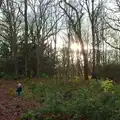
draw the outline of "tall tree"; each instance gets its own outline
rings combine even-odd
[[[84,47],[84,41],[82,40],[81,29],[81,21],[84,14],[83,13],[83,9],[82,5],[81,5],[79,10],[78,10],[72,5],[65,0],[63,0],[64,3],[69,6],[72,10],[73,12],[74,10],[75,17],[73,17],[73,16],[68,14],[68,11],[64,8],[63,8],[61,4],[62,2],[61,0],[60,5],[61,8],[67,16],[69,19],[71,23],[72,28],[75,34],[78,38],[79,42],[81,46],[81,50],[84,60],[84,79],[87,80],[88,80],[88,63],[87,54]]]
[[[24,36],[25,44],[25,75],[27,78],[28,72],[28,23],[27,14],[28,6],[27,1],[29,0],[24,0],[24,15],[25,29],[25,38]]]
[[[44,66],[43,61],[44,63],[43,57],[47,47],[49,43],[50,38],[54,38],[53,39],[55,43],[56,46],[56,40],[54,39],[57,39],[52,37],[56,37],[57,33],[59,32],[61,28],[60,29],[60,25],[58,29],[58,21],[62,18],[63,14],[60,14],[58,10],[57,4],[50,0],[46,1],[40,0],[37,2],[35,2],[29,1],[29,4],[33,14],[34,18],[32,18],[32,24],[33,22],[32,26],[36,26],[37,27],[33,27],[32,33],[33,33],[35,37],[36,35],[35,43],[36,41],[36,64],[37,62],[36,66],[37,76],[39,77],[41,69],[40,71],[40,67],[41,68]]]
[[[98,1],[100,2],[97,1],[98,2],[96,6],[96,2],[95,0],[90,0],[92,1],[88,0],[85,0],[86,8],[88,9],[86,9],[88,13],[91,25],[92,38],[92,42],[93,54],[93,67],[92,71],[94,72],[95,71],[96,61],[96,50],[95,52],[96,41],[95,32],[96,34],[95,29],[98,17],[100,13],[101,9],[101,5],[102,1]]]
[[[6,0],[8,1],[4,2],[1,8],[2,12],[3,12],[3,16],[2,20],[5,20],[3,21],[5,22],[1,21],[3,22],[0,24],[2,29],[1,30],[0,36],[2,36],[3,40],[2,39],[3,44],[4,42],[11,48],[9,48],[11,52],[11,58],[13,62],[12,61],[14,68],[14,73],[16,76],[17,78],[18,74],[18,67],[17,52],[17,43],[19,39],[18,35],[21,23],[20,16],[20,4],[19,4],[13,0]],[[14,12],[17,11],[16,13]],[[3,34],[4,33],[6,34]]]

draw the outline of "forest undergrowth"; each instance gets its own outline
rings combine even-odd
[[[74,79],[65,83],[66,82],[60,81],[62,82],[58,82],[55,80],[43,80],[27,79],[19,81],[12,81],[14,80],[9,81],[1,80],[0,85],[1,85],[0,90],[1,99],[0,106],[0,110],[1,112],[0,117],[2,120],[6,120],[11,117],[11,120],[119,120],[120,116],[120,85],[115,83],[111,80],[104,80],[102,79],[97,81],[95,80],[83,81],[78,79],[78,77],[75,77]],[[21,82],[23,86],[23,90],[22,95],[21,97],[17,97],[15,92],[16,86],[18,82]]]
[[[25,96],[29,98],[29,99],[33,99],[38,102],[41,103],[41,107],[40,107],[36,110],[32,110],[28,112],[29,113],[23,115],[21,120],[119,120],[120,116],[120,85],[115,83],[111,80],[104,80],[102,79],[97,81],[95,80],[84,81],[80,81],[76,76],[74,79],[68,82],[63,84],[62,81],[60,84],[56,83],[53,81],[51,81],[51,84],[47,84],[47,81],[43,82],[39,82],[39,85],[34,82],[27,81],[29,82],[26,84],[29,84],[27,90],[29,90],[29,94],[26,95],[26,94],[25,90],[23,95],[25,98]]]

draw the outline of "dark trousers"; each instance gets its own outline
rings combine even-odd
[[[18,91],[17,94],[17,96],[21,96],[21,91]]]

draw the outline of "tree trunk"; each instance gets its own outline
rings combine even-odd
[[[82,39],[81,30],[81,21],[79,21],[79,28],[78,32],[76,32],[77,37],[78,35],[80,46],[81,44],[81,51],[83,56],[84,66],[84,79],[87,80],[88,80],[88,62],[87,53],[85,51],[84,47],[84,43]]]
[[[15,45],[14,43],[13,47],[12,51],[13,49],[12,53],[12,57],[14,64],[14,66],[15,76],[18,77],[18,65],[17,56],[17,52],[16,43]],[[14,37],[13,41],[15,39]]]
[[[88,80],[88,62],[87,53],[86,53],[84,48],[84,44],[81,38],[81,35],[78,34],[79,41],[81,46],[81,50],[83,55],[84,67],[84,79],[87,80]]]
[[[96,34],[97,46],[96,59],[96,66],[97,72],[99,70],[100,60],[100,44],[99,33],[97,29],[96,30]]]
[[[94,0],[92,0],[92,11],[91,22],[92,36],[92,41],[93,55],[93,67],[92,72],[95,72],[95,26],[94,28],[95,24],[95,22],[94,24],[95,20],[94,16],[95,18],[94,13],[95,13],[94,8]]]
[[[67,49],[67,59],[69,60],[67,61],[67,80],[69,80],[69,66],[70,66],[70,30],[69,30],[69,33],[68,33],[68,49]],[[69,28],[70,29],[70,28]]]
[[[78,56],[77,59],[77,67],[76,65],[77,69],[77,76],[81,77],[79,76],[82,75],[81,69],[80,66],[80,62]]]
[[[24,0],[25,7],[24,11],[24,15],[25,29],[25,75],[27,78],[28,72],[28,26],[27,13],[27,0]]]
[[[37,59],[36,64],[37,77],[40,77],[40,56],[41,52],[40,54],[41,49],[40,46],[37,46],[36,51],[36,61]]]
[[[92,72],[95,72],[95,37],[94,28],[94,24],[92,24],[92,43],[93,55],[93,65],[92,69],[93,67]]]
[[[0,7],[1,7],[3,0],[0,0]]]
[[[84,57],[84,79],[87,80],[88,80],[88,61],[86,53],[83,53]]]
[[[39,56],[37,56],[37,62],[36,66],[37,70],[37,77],[40,77],[40,71],[39,66],[40,68],[40,63]]]

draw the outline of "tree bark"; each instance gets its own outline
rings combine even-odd
[[[40,56],[41,52],[40,54],[41,49],[40,46],[37,46],[36,51],[36,65],[37,77],[40,77]]]
[[[81,34],[77,33],[76,33],[79,39],[79,40],[81,47],[81,51],[83,55],[84,67],[84,79],[87,80],[88,80],[88,62],[87,53],[85,52],[84,45],[83,40],[82,42]]]
[[[69,80],[69,68],[70,68],[70,30],[69,30],[69,33],[68,33],[68,49],[67,49],[67,59],[69,60],[67,61],[67,80]],[[69,28],[70,29],[70,28]]]
[[[25,7],[24,10],[24,15],[25,29],[25,75],[27,78],[28,72],[28,26],[27,13],[27,0],[24,0]]]
[[[94,28],[94,24],[92,22],[92,43],[93,55],[93,63],[92,72],[95,72],[95,35],[94,31],[95,33]]]
[[[0,7],[1,7],[3,0],[0,0]]]
[[[97,45],[96,58],[96,70],[98,71],[99,70],[100,60],[100,38],[99,34],[98,27],[97,25],[96,31],[96,35]]]
[[[95,24],[95,22],[94,24],[95,20],[94,16],[95,18],[94,14],[95,10],[94,12],[94,0],[92,0],[92,14],[91,19],[92,17],[91,21],[91,25],[92,33],[92,41],[93,55],[93,67],[92,72],[95,72],[95,26],[94,28]]]

